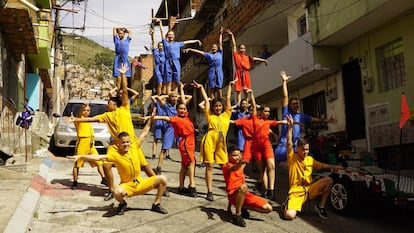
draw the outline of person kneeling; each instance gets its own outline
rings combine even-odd
[[[151,209],[152,211],[164,214],[169,213],[165,208],[161,206],[161,198],[167,186],[167,178],[162,175],[155,175],[145,179],[141,177],[141,162],[137,153],[138,148],[135,145],[131,146],[131,142],[129,134],[125,132],[121,132],[118,136],[118,150],[109,153],[105,155],[94,156],[86,155],[69,156],[67,157],[76,161],[80,158],[90,161],[106,160],[115,164],[121,180],[120,185],[115,189],[114,194],[115,198],[119,203],[117,211],[117,215],[123,215],[127,207],[127,202],[123,199],[126,197],[130,197],[144,194],[153,189],[157,189],[156,197]]]
[[[229,203],[228,207],[228,211],[231,212],[231,205],[235,205],[236,212],[233,218],[233,223],[239,226],[243,227],[247,226],[243,218],[249,218],[249,214],[247,209],[263,213],[268,213],[272,212],[272,206],[264,199],[254,194],[249,192],[246,184],[243,166],[246,162],[242,160],[241,153],[239,149],[236,145],[229,145],[228,152],[229,162],[223,166],[223,175],[225,180],[226,186],[226,191],[228,195],[228,199]]]

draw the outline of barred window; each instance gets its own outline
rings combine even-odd
[[[321,118],[325,118],[327,117],[326,108],[325,91],[322,91],[315,94],[309,96],[302,99],[302,103],[303,113],[309,115],[313,117]],[[307,130],[309,128],[314,129],[319,129],[327,127],[327,124],[323,122],[313,122],[304,126]]]
[[[297,29],[298,35],[298,36],[302,36],[303,35],[308,31],[307,26],[306,20],[306,16],[304,13],[304,15],[298,18],[297,22],[297,26],[298,30]]]
[[[378,72],[379,76],[380,88],[381,91],[385,91],[397,88],[406,85],[405,65],[404,58],[404,50],[402,41],[402,37],[396,40],[382,46],[376,49],[377,65]]]

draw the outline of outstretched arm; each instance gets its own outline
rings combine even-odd
[[[188,40],[184,41],[184,43],[185,45],[190,44],[198,43],[199,46],[203,45],[201,44],[203,43],[199,40]]]
[[[257,61],[264,62],[267,67],[268,63],[266,59],[256,57],[252,57],[253,59],[253,61]]]
[[[183,52],[186,53],[191,52],[204,56],[204,51],[199,50],[190,48],[186,48],[188,49],[184,49]]]

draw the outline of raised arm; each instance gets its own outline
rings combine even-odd
[[[201,93],[203,97],[205,103],[204,104],[204,111],[209,111],[210,109],[210,103],[209,98],[203,86],[204,85],[202,85],[198,83],[194,80],[193,79],[192,85],[196,88],[201,90]]]
[[[236,78],[235,80],[233,80],[229,82],[229,86],[227,90],[226,101],[226,110],[232,110],[231,99],[231,95],[232,89],[234,85],[237,80]]]
[[[250,107],[252,108],[252,115],[257,115],[257,108],[255,99],[254,94],[252,89],[249,89],[248,92],[250,93],[251,105]]]
[[[159,24],[161,36],[161,39],[164,39],[165,37],[164,31],[163,28],[162,20],[158,18],[153,19],[156,20],[154,21],[159,23]]]
[[[113,27],[113,36],[116,36],[117,34],[117,27]]]
[[[237,47],[236,42],[234,36],[234,34],[229,30],[227,30],[227,33],[230,35],[232,44],[233,52],[236,52],[237,51]]]
[[[222,27],[221,26],[219,35],[218,48],[219,50],[223,50],[222,43],[222,35],[224,31],[224,28]]]
[[[191,52],[204,56],[204,51],[199,50],[190,48],[186,48],[188,49],[184,49],[183,52],[186,53]]]
[[[131,99],[131,102],[133,102],[138,98],[139,94],[140,93],[135,90],[131,88],[127,88],[128,91],[132,93],[132,95],[130,99]]]
[[[181,102],[185,104],[185,105],[189,105],[188,104],[192,98],[192,95],[185,95],[184,88],[185,84],[181,82],[180,81],[179,87],[180,85],[180,98]]]
[[[285,71],[281,71],[280,74],[280,76],[282,80],[282,90],[283,94],[282,105],[283,107],[288,105],[289,98],[288,93],[287,85],[287,81],[290,77],[291,76],[287,76]]]
[[[155,33],[153,28],[151,26],[150,31],[152,45],[152,49],[158,48],[156,46]]]
[[[109,91],[109,93],[110,97],[116,97],[117,95],[118,89],[119,88],[115,87]]]
[[[128,67],[126,64],[122,64],[121,68],[117,68],[118,70],[121,74],[121,89],[123,94],[122,95],[122,106],[125,106],[129,104],[128,91],[127,82],[127,78],[125,74],[128,69]]]
[[[132,38],[132,30],[125,28],[125,32],[128,33],[128,36],[131,40]]]
[[[141,143],[143,141],[148,134],[151,128],[151,119],[148,119],[146,123],[138,139]],[[155,114],[154,110],[151,115],[151,116],[148,117],[153,118],[154,118]]]

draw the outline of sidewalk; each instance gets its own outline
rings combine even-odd
[[[33,180],[25,179],[25,188],[20,188],[12,194],[17,203],[20,198],[20,204],[8,207],[7,209],[16,209],[13,216],[6,227],[6,232],[75,232],[202,232],[233,232],[237,231],[248,232],[318,232],[319,230],[301,220],[296,220],[295,229],[291,229],[292,225],[287,221],[281,220],[279,216],[279,206],[286,196],[287,188],[287,174],[286,167],[279,168],[277,174],[277,191],[276,202],[270,202],[274,209],[273,213],[265,214],[250,211],[251,218],[246,220],[247,227],[243,229],[230,223],[231,217],[226,211],[227,201],[227,196],[224,190],[225,185],[221,171],[217,165],[214,170],[214,185],[213,190],[215,201],[210,202],[205,199],[206,193],[206,187],[204,179],[204,168],[196,167],[196,186],[200,197],[194,198],[176,194],[178,183],[178,174],[180,166],[180,156],[178,149],[173,149],[169,152],[173,160],[165,160],[162,168],[163,173],[168,179],[168,188],[171,197],[163,197],[162,204],[169,212],[166,216],[150,211],[151,205],[155,197],[155,190],[148,194],[127,199],[128,207],[124,216],[115,215],[118,202],[113,199],[106,202],[102,200],[107,187],[100,185],[100,178],[95,168],[91,168],[87,163],[80,171],[78,190],[70,190],[72,182],[72,161],[61,158],[44,158],[39,165],[39,174],[34,176]],[[146,141],[141,144],[146,156],[150,157],[151,153],[152,137],[148,136]],[[247,177],[249,190],[253,190],[256,181],[253,175]],[[0,205],[11,204],[9,199],[1,198]],[[318,217],[312,211],[308,211],[311,219],[318,221]],[[147,159],[152,167],[156,167],[157,160]],[[115,168],[114,171],[117,184],[119,179]],[[251,174],[249,166],[246,173]],[[188,186],[188,177],[184,185]],[[195,158],[199,159],[198,152]]]

